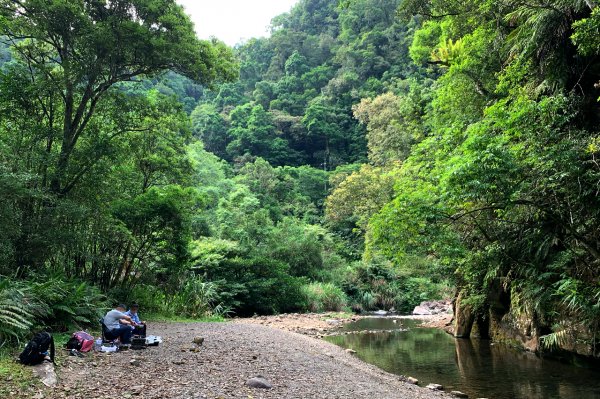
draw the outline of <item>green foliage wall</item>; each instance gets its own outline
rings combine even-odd
[[[23,2],[0,1],[0,31],[2,46],[0,77],[0,217],[3,227],[0,236],[0,279],[14,282],[14,287],[2,287],[2,295],[21,308],[21,326],[13,326],[22,333],[33,327],[48,327],[60,330],[74,325],[97,324],[96,314],[108,305],[101,292],[124,287],[130,289],[141,282],[152,284],[165,291],[172,290],[188,266],[192,211],[201,200],[190,182],[192,166],[185,149],[192,135],[186,111],[191,101],[201,97],[205,86],[235,79],[237,66],[232,51],[221,42],[197,40],[190,19],[173,0],[100,2],[31,0]],[[1,340],[12,333],[2,330]]]
[[[367,255],[381,255],[400,263],[411,256],[425,257],[442,270],[454,270],[458,290],[478,304],[476,309],[482,317],[488,317],[490,310],[501,316],[508,311],[521,312],[532,319],[538,336],[552,331],[571,334],[575,320],[586,328],[588,344],[595,342],[599,324],[597,275],[598,268],[596,224],[597,208],[596,138],[598,134],[600,65],[594,57],[598,52],[596,36],[592,38],[590,29],[595,29],[598,10],[594,2],[560,1],[549,8],[517,2],[470,1],[463,4],[441,1],[405,1],[400,9],[405,18],[418,14],[424,21],[415,35],[410,51],[413,61],[427,65],[438,76],[430,102],[421,118],[427,133],[411,150],[398,175],[395,198],[370,219],[367,237]],[[500,295],[511,299],[500,304]]]
[[[598,124],[600,116],[599,12],[594,1],[560,0],[548,8],[516,1],[302,0],[290,11],[272,19],[272,36],[243,42],[232,50],[217,41],[197,41],[188,18],[174,1],[117,1],[83,8],[82,2],[32,1],[24,14],[13,1],[2,2],[0,62],[0,274],[16,281],[36,282],[39,275],[52,275],[66,286],[88,280],[115,297],[141,298],[151,310],[201,316],[211,312],[245,314],[352,307],[359,311],[393,307],[407,311],[421,300],[450,295],[452,284],[475,304],[480,315],[507,311],[497,296],[510,296],[513,308],[533,316],[541,333],[565,331],[564,319],[580,320],[592,336],[600,325],[598,277]],[[34,310],[10,307],[23,330]],[[2,285],[0,303],[12,304],[20,294]],[[117,4],[136,11],[146,21],[140,25],[129,12],[117,13]],[[79,22],[74,31],[62,31],[64,20]],[[147,293],[159,286],[161,306]],[[49,311],[42,322],[52,326],[57,315]],[[109,13],[119,28],[106,30]],[[44,39],[59,36],[58,46]]]
[[[197,135],[207,138],[205,147],[219,155],[223,154],[223,139],[230,146],[225,156],[229,161],[260,156],[275,165],[309,165],[327,170],[346,163],[365,160],[365,130],[352,116],[352,106],[363,97],[380,93],[396,79],[414,75],[420,68],[408,61],[409,27],[394,16],[400,2],[368,0],[353,2],[347,7],[340,7],[338,0],[302,0],[290,12],[272,19],[273,35],[266,39],[253,39],[237,47],[237,54],[241,61],[241,80],[236,89],[226,86],[222,87],[217,98],[202,101],[194,113],[206,115],[208,104],[215,107],[211,112],[219,122],[215,125],[198,125]],[[234,119],[244,107],[251,107],[255,110],[252,125],[240,127],[249,131],[240,130]],[[272,117],[260,117],[255,113],[261,109]],[[223,124],[228,132],[221,136]]]

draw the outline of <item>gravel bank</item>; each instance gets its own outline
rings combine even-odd
[[[82,359],[67,357],[59,375],[59,386],[53,391],[46,391],[42,397],[51,398],[292,398],[378,398],[383,399],[448,397],[447,394],[435,392],[402,382],[399,377],[384,372],[355,358],[335,345],[302,335],[258,325],[238,323],[163,323],[151,325],[150,332],[162,336],[165,342],[159,347],[140,351],[130,351],[113,354],[94,354]],[[274,386],[270,391],[244,386],[247,380],[260,374]],[[194,345],[192,341],[195,336],[205,337],[204,344],[198,352],[189,351]]]
[[[339,331],[345,324],[356,321],[364,317],[363,316],[344,313],[332,312],[326,313],[311,313],[301,314],[297,313],[289,314],[283,314],[272,316],[257,316],[250,318],[244,318],[234,319],[235,323],[256,324],[319,338]]]

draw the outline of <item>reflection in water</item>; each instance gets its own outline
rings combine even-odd
[[[600,398],[600,372],[596,370],[581,369],[554,361],[540,359],[532,354],[515,350],[501,345],[490,345],[489,341],[455,339],[441,330],[428,328],[414,328],[417,321],[399,318],[395,324],[391,318],[370,318],[360,320],[345,327],[348,331],[383,330],[409,328],[409,331],[365,333],[328,337],[327,340],[345,348],[351,348],[357,351],[360,358],[390,372],[416,377],[420,380],[420,385],[431,383],[443,384],[446,390],[460,390],[472,397],[544,399],[548,398],[575,399]]]

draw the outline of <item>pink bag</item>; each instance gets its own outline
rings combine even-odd
[[[80,331],[73,334],[71,340],[77,340],[79,344],[80,348],[78,350],[81,352],[88,352],[93,349],[94,343],[94,337],[84,331]]]

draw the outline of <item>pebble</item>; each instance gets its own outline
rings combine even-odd
[[[44,393],[48,399],[73,398],[97,399],[142,398],[206,399],[231,398],[277,399],[282,398],[341,399],[364,398],[407,399],[422,399],[434,397],[434,392],[405,383],[403,378],[385,373],[347,354],[344,350],[329,343],[291,333],[240,322],[225,323],[157,323],[152,325],[152,332],[165,337],[166,344],[150,348],[139,357],[130,352],[90,357],[81,364],[70,363],[77,372],[64,372],[56,392]],[[118,380],[129,380],[133,372],[136,386],[106,385],[106,376],[110,375]],[[253,388],[246,384],[249,377],[264,378],[271,388]],[[203,337],[209,345],[201,347],[198,354],[189,351],[194,337]],[[130,364],[132,360],[139,361],[140,369],[134,369]],[[333,319],[322,314],[319,318]],[[187,352],[181,353],[180,348],[187,348]],[[98,362],[95,369],[91,362]],[[33,390],[30,397],[37,393]]]
[[[407,377],[406,380],[407,383],[415,385],[418,385],[419,380],[413,377]]]
[[[272,386],[267,380],[260,376],[258,376],[247,380],[246,385],[253,388],[262,389],[270,389],[273,387]]]

